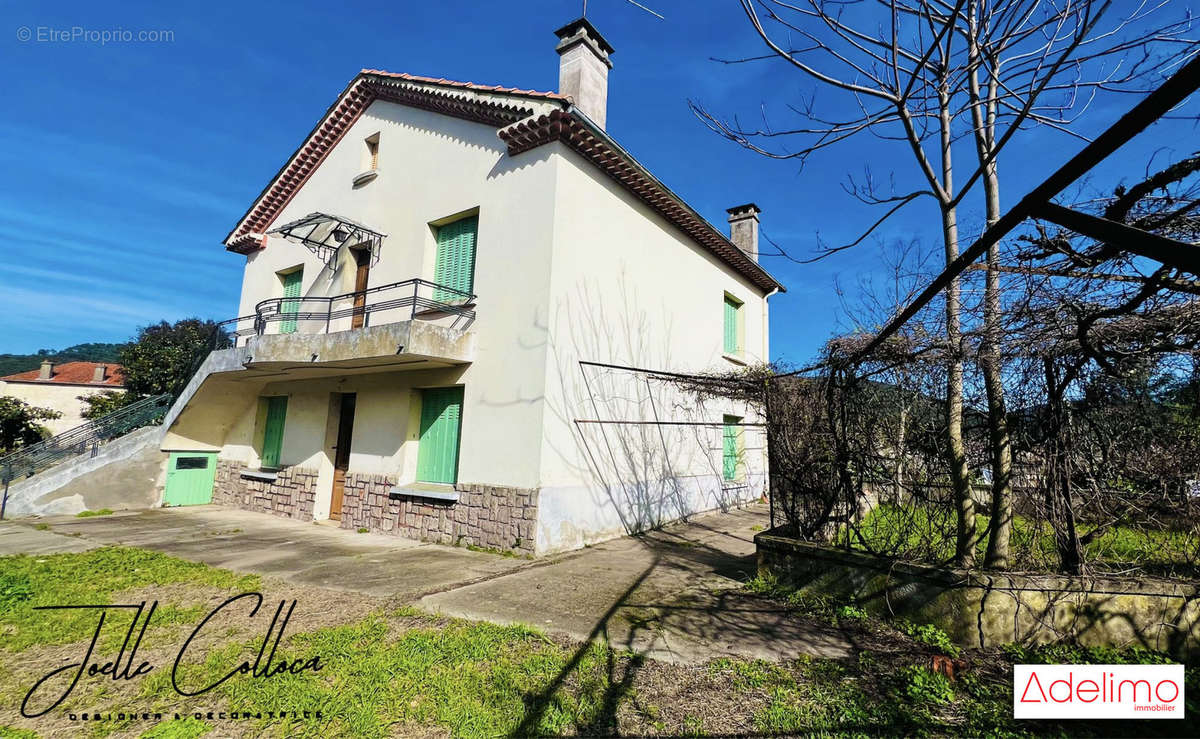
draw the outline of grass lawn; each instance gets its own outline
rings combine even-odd
[[[876,623],[851,606],[804,602],[757,582],[764,606],[793,608],[795,617],[832,620],[861,646],[854,658],[763,661],[720,658],[701,665],[667,664],[594,644],[580,645],[522,626],[501,626],[433,617],[394,603],[356,595],[273,583],[132,548],[107,548],[81,553],[0,559],[0,737],[67,736],[223,737],[230,736],[454,736],[477,737],[579,734],[685,735],[818,733],[844,735],[1019,735],[1031,729],[1066,734],[1068,727],[1011,722],[1010,662],[1072,658],[1091,661],[1163,659],[1148,653],[990,650],[961,654],[940,635],[922,627]],[[39,719],[23,719],[17,708],[36,678],[79,658],[95,626],[95,614],[34,611],[36,605],[79,603],[132,603],[158,598],[159,608],[136,655],[156,667],[133,681],[84,677],[63,705]],[[205,695],[184,698],[171,689],[171,663],[187,635],[212,609],[232,595],[259,588],[267,595],[257,619],[217,617],[194,646],[199,659],[183,664],[179,684],[189,689],[212,682],[258,652],[277,601],[299,602],[275,661],[320,657],[324,669],[260,680],[238,674]],[[119,615],[99,638],[100,662],[115,657],[131,618]],[[163,722],[136,719],[70,722],[67,712],[116,712],[163,712]],[[954,681],[930,669],[933,658],[947,653],[963,660]],[[1120,731],[1120,726],[1071,724],[1070,734]],[[1197,733],[1178,721],[1150,721],[1149,729]],[[263,712],[262,718],[228,720],[221,712]],[[310,712],[310,716],[268,716],[267,711]]]

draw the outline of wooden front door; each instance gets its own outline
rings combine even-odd
[[[342,393],[340,400],[340,415],[335,454],[333,482],[329,518],[333,520],[340,520],[343,501],[345,479],[349,464],[351,449],[356,400],[356,393]]]
[[[352,317],[352,328],[360,328],[364,326],[365,320],[366,291],[368,284],[371,256],[371,248],[353,249],[350,251],[354,256],[357,268],[355,282],[355,292]]]

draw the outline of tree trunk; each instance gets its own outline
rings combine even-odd
[[[992,474],[991,499],[991,530],[984,566],[1002,570],[1009,565],[1010,541],[1013,522],[1012,501],[1012,453],[1003,383],[1000,345],[1002,313],[1000,299],[998,247],[994,245],[988,249],[983,311],[983,338],[980,361],[987,396],[990,451]],[[987,222],[989,227],[1000,218],[999,185],[994,161],[985,171],[984,185],[987,202]]]
[[[955,503],[957,528],[955,564],[963,568],[974,567],[977,532],[974,501],[971,496],[969,472],[963,435],[963,401],[964,373],[962,357],[961,312],[960,281],[956,276],[947,286],[945,299],[947,339],[949,349],[947,357],[947,441],[948,463]],[[951,120],[949,96],[944,85],[939,89],[942,180],[942,187],[947,199],[953,195],[953,170],[951,154]],[[946,265],[951,263],[958,257],[958,230],[956,207],[943,200],[941,211]]]
[[[980,349],[980,364],[987,396],[990,457],[992,472],[990,534],[985,560],[985,567],[1004,570],[1009,564],[1012,523],[1012,455],[1002,374],[1001,346],[1002,328],[999,276],[999,255],[997,246],[993,245],[987,250],[985,286],[983,301],[983,337]],[[994,153],[998,86],[995,74],[988,75],[988,85],[981,86],[979,80],[980,63],[986,60],[979,45],[979,1],[973,0],[968,5],[969,34],[967,39],[971,69],[968,79],[973,134],[984,188],[987,226],[991,226],[1001,218],[998,171],[995,159],[988,159]],[[994,55],[989,54],[983,67],[994,71],[998,65]]]
[[[1047,357],[1043,360],[1046,382],[1050,432],[1049,437],[1050,449],[1046,479],[1047,516],[1053,529],[1062,573],[1081,576],[1084,569],[1082,546],[1077,529],[1071,497],[1070,464],[1068,443],[1070,436],[1066,405],[1063,398],[1068,381],[1060,376],[1053,360]]]

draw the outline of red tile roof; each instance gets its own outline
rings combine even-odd
[[[643,167],[606,134],[597,132],[574,114],[571,97],[555,93],[485,85],[367,69],[358,74],[333,103],[294,154],[266,186],[224,241],[227,249],[244,255],[265,247],[263,234],[370,103],[380,99],[495,126],[512,156],[554,140],[560,140],[585,157],[703,247],[766,292],[786,288]],[[558,109],[533,119],[535,110],[511,98],[521,98],[558,104]],[[511,105],[494,99],[469,98],[452,93],[463,91],[487,93],[510,97]],[[449,88],[445,93],[411,85],[405,82]]]
[[[396,73],[380,70],[364,69],[360,74],[374,75],[401,80],[445,86],[454,88],[485,92],[524,96],[551,100],[570,101],[570,97],[559,93],[551,92],[545,92],[465,82],[400,73]]]
[[[41,382],[103,386],[115,388],[123,388],[123,366],[116,364],[108,363],[76,361],[53,365],[51,378],[47,380],[39,379],[40,369],[33,370],[2,377],[0,381],[33,382]],[[102,365],[108,368],[105,381],[98,383],[93,382],[95,368]]]

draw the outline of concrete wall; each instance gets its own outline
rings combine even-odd
[[[123,392],[123,390],[109,386],[99,386],[77,385],[49,382],[22,382],[0,381],[0,396],[14,397],[30,405],[55,410],[62,414],[60,418],[41,422],[52,434],[56,435],[79,426],[87,421],[81,416],[85,408],[83,401],[79,400],[79,396],[90,396],[112,391]]]
[[[1066,640],[1087,645],[1140,646],[1184,656],[1200,648],[1200,589],[1192,582],[1145,578],[1087,577],[1002,573],[970,572],[912,564],[811,544],[765,532],[756,535],[759,574],[807,591],[858,604],[876,614],[938,625],[960,645],[971,647],[995,646],[1010,643],[1035,644]]]
[[[744,430],[745,467],[738,481],[722,480],[722,417],[729,413],[756,422],[753,412],[740,403],[711,400],[703,402],[679,392],[672,384],[625,371],[579,365],[581,360],[681,372],[728,371],[769,358],[766,299],[761,291],[701,248],[600,171],[561,144],[553,144],[558,183],[551,287],[538,539],[539,552],[565,549],[657,525],[696,512],[732,505],[761,495],[765,462],[761,432],[752,428]],[[743,302],[744,354],[736,359],[723,356],[724,297],[727,292]],[[579,424],[580,419],[705,423],[711,426]]]
[[[167,455],[159,450],[160,426],[151,426],[139,429],[99,447],[95,456],[85,454],[65,461],[31,478],[15,481],[11,484],[5,513],[7,517],[72,514],[85,510],[112,509],[135,509],[153,507],[161,497]]]

